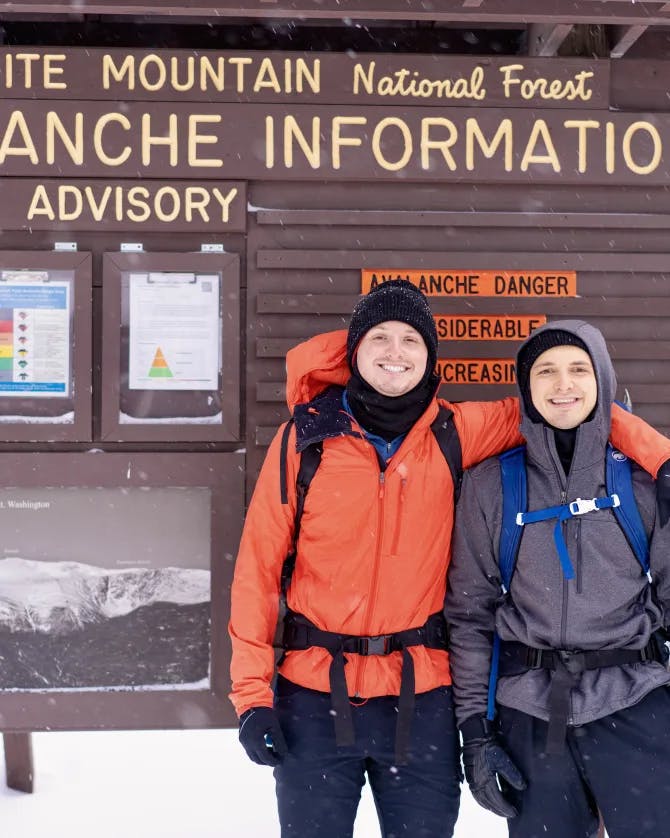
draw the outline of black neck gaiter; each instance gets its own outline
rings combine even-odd
[[[432,372],[424,376],[417,386],[407,393],[396,397],[385,396],[374,389],[361,377],[354,362],[354,371],[346,386],[347,399],[354,418],[367,431],[380,437],[389,442],[401,434],[407,433],[425,411],[433,398],[439,384],[439,377]]]
[[[574,452],[576,440],[577,427],[569,429],[559,429],[553,428],[556,447],[560,461],[567,477],[570,470]],[[552,428],[549,424],[547,427]]]

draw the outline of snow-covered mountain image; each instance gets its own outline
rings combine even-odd
[[[200,682],[208,676],[209,654],[210,571],[201,569],[169,567],[107,569],[79,562],[37,561],[13,557],[0,560],[0,689],[43,689],[158,686]]]
[[[210,602],[210,572],[205,570],[177,568],[150,568],[108,569],[76,562],[55,562],[35,561],[18,558],[0,559],[0,628],[7,628],[11,631],[33,631],[56,633],[82,627],[88,623],[126,615],[138,608],[160,602],[186,605]]]

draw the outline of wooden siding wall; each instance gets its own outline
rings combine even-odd
[[[615,363],[621,399],[627,389],[636,412],[665,433],[670,434],[670,272],[670,192],[667,188],[482,186],[479,185],[321,184],[251,184],[248,230],[247,367],[246,429],[249,490],[278,423],[286,418],[284,356],[289,347],[318,332],[345,327],[361,288],[361,268],[460,270],[577,271],[577,298],[522,297],[432,297],[431,303],[434,314],[545,314],[550,321],[567,317],[585,318],[602,330]],[[440,341],[439,357],[471,358],[513,357],[520,341]],[[454,400],[499,398],[514,393],[513,385],[442,385],[441,396]]]

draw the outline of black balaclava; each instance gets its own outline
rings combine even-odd
[[[558,455],[566,475],[570,469],[575,446],[577,427],[570,429],[558,429],[548,424],[534,406],[530,391],[530,371],[537,358],[547,350],[558,346],[569,345],[575,346],[585,351],[590,356],[586,344],[576,335],[570,332],[558,329],[547,329],[539,333],[535,338],[528,341],[522,348],[518,355],[516,374],[526,413],[533,423],[542,424],[553,430]],[[589,421],[590,416],[584,421]]]
[[[347,358],[352,374],[346,388],[348,402],[356,421],[368,431],[389,441],[409,430],[428,407],[439,385],[439,377],[433,372],[436,362],[438,341],[435,323],[426,298],[413,284],[405,280],[391,280],[376,287],[358,302],[353,311],[347,338]],[[387,321],[399,321],[412,326],[423,337],[428,353],[426,369],[420,382],[409,392],[396,397],[383,395],[374,389],[359,373],[355,359],[356,350],[364,335],[373,327]]]

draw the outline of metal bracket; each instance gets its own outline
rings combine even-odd
[[[54,251],[77,252],[77,242],[54,242]]]
[[[143,245],[142,243],[138,243],[122,242],[120,245],[120,251],[122,252],[135,253],[144,251]]]
[[[200,248],[201,252],[206,253],[224,253],[224,248],[223,244],[217,243],[202,243]]]

